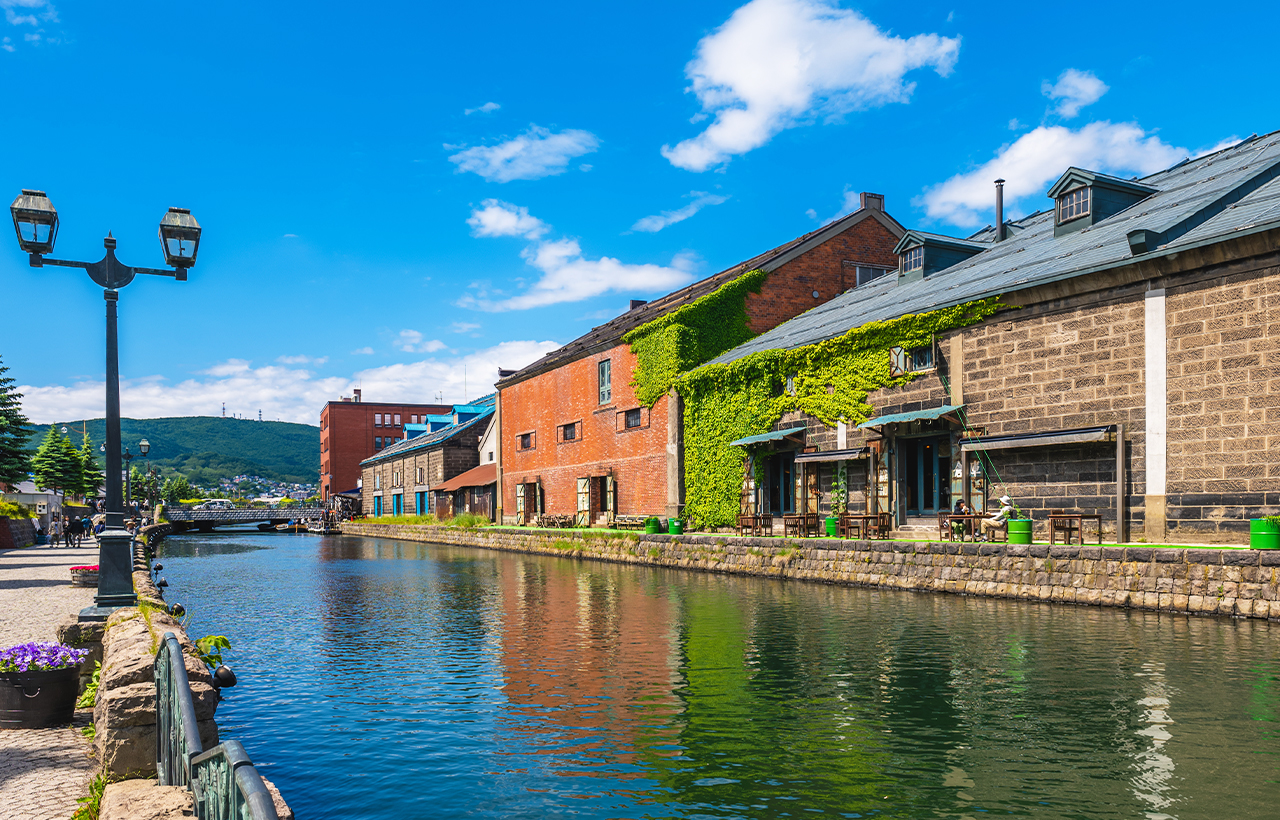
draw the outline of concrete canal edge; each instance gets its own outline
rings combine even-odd
[[[1213,614],[1247,618],[1280,619],[1280,551],[1113,546],[836,540],[758,538],[699,534],[673,535],[458,527],[345,522],[340,526],[344,534],[435,543],[632,564],[869,587],[1198,614]]]

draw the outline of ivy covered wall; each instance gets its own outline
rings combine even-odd
[[[659,318],[638,327],[624,335],[622,341],[630,345],[637,358],[633,381],[638,401],[650,407],[673,387],[680,375],[747,341],[754,336],[747,324],[746,299],[748,293],[758,293],[769,272],[757,269],[743,274],[710,293]]]
[[[940,333],[986,320],[1002,306],[996,298],[860,326],[837,338],[793,350],[764,350],[728,364],[708,365],[679,376],[680,360],[675,359],[690,341],[675,333],[660,347],[651,333],[646,339],[650,361],[645,377],[659,373],[672,381],[684,400],[685,517],[703,526],[733,526],[739,511],[745,452],[729,442],[769,431],[786,411],[800,410],[832,426],[842,420],[855,425],[870,418],[875,409],[867,402],[870,391],[905,384],[915,375],[891,376],[889,349],[897,345],[908,349],[926,346]],[[782,388],[791,377],[791,392]],[[701,326],[691,325],[695,334]]]

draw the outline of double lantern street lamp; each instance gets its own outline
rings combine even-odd
[[[125,494],[125,506],[128,511],[132,513],[131,476],[131,471],[130,462],[135,457],[126,446],[121,456],[124,462],[124,472],[126,485]],[[149,443],[145,438],[140,441],[138,446],[140,455],[145,458],[148,455],[150,447]]]
[[[110,233],[104,240],[105,255],[102,260],[92,263],[46,258],[53,252],[59,225],[57,212],[44,192],[24,189],[10,206],[19,245],[29,256],[29,265],[39,268],[49,265],[84,269],[95,283],[104,288],[106,307],[106,438],[105,444],[106,514],[105,528],[100,535],[99,584],[94,606],[80,612],[81,621],[103,621],[115,608],[136,605],[131,576],[132,562],[131,536],[124,528],[121,470],[121,460],[127,461],[133,457],[121,449],[117,316],[118,290],[129,284],[137,274],[159,275],[186,282],[188,270],[195,264],[202,229],[188,209],[170,208],[159,223],[159,236],[165,261],[170,270],[125,266],[115,256],[116,241]]]

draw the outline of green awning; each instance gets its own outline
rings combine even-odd
[[[878,427],[889,424],[936,419],[962,410],[964,405],[955,406],[945,405],[938,408],[887,415],[871,419],[858,425],[858,429],[870,427]]]
[[[797,433],[804,433],[807,428],[803,427],[794,427],[781,430],[777,430],[742,438],[731,442],[731,446],[743,446],[783,439],[787,436]]]

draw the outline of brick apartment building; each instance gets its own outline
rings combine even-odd
[[[326,502],[336,493],[349,492],[357,487],[361,474],[361,461],[405,438],[404,424],[424,424],[426,417],[450,413],[452,405],[424,404],[362,403],[361,391],[357,389],[352,397],[341,397],[339,401],[327,402],[320,414],[321,458],[320,477],[321,498]]]
[[[677,396],[667,394],[648,407],[637,399],[632,383],[637,358],[622,338],[628,332],[704,297],[753,270],[768,271],[759,292],[746,295],[747,325],[753,333],[761,333],[859,284],[879,279],[897,266],[894,248],[906,231],[884,211],[883,196],[863,193],[859,209],[823,227],[648,304],[636,302],[628,312],[498,382],[500,520],[525,524],[541,513],[574,515],[580,525],[605,521],[618,514],[678,515],[683,498],[680,458],[680,413]]]
[[[804,348],[864,325],[997,296],[1010,307],[979,323],[940,334],[927,350],[884,350],[885,361],[919,374],[907,385],[871,392],[872,418],[829,426],[798,411],[775,423],[771,440],[741,443],[740,452],[765,464],[759,489],[745,476],[742,502],[776,514],[793,508],[828,513],[837,466],[845,464],[851,512],[889,512],[901,527],[914,522],[937,533],[936,514],[963,496],[977,508],[1006,492],[1044,531],[1049,510],[1097,512],[1107,533],[1154,543],[1245,542],[1250,518],[1280,513],[1280,245],[1280,138],[1277,131],[1135,181],[1071,167],[1048,192],[1054,208],[962,240],[909,231],[898,246],[900,273],[858,289],[712,360],[730,363],[760,350]]]
[[[405,438],[394,443],[361,462],[361,498],[364,515],[377,517],[436,513],[437,488],[481,465],[481,446],[493,421],[496,393],[470,403],[444,407],[445,413],[428,414],[427,421],[408,425]],[[451,508],[441,516],[448,517],[453,514]]]

